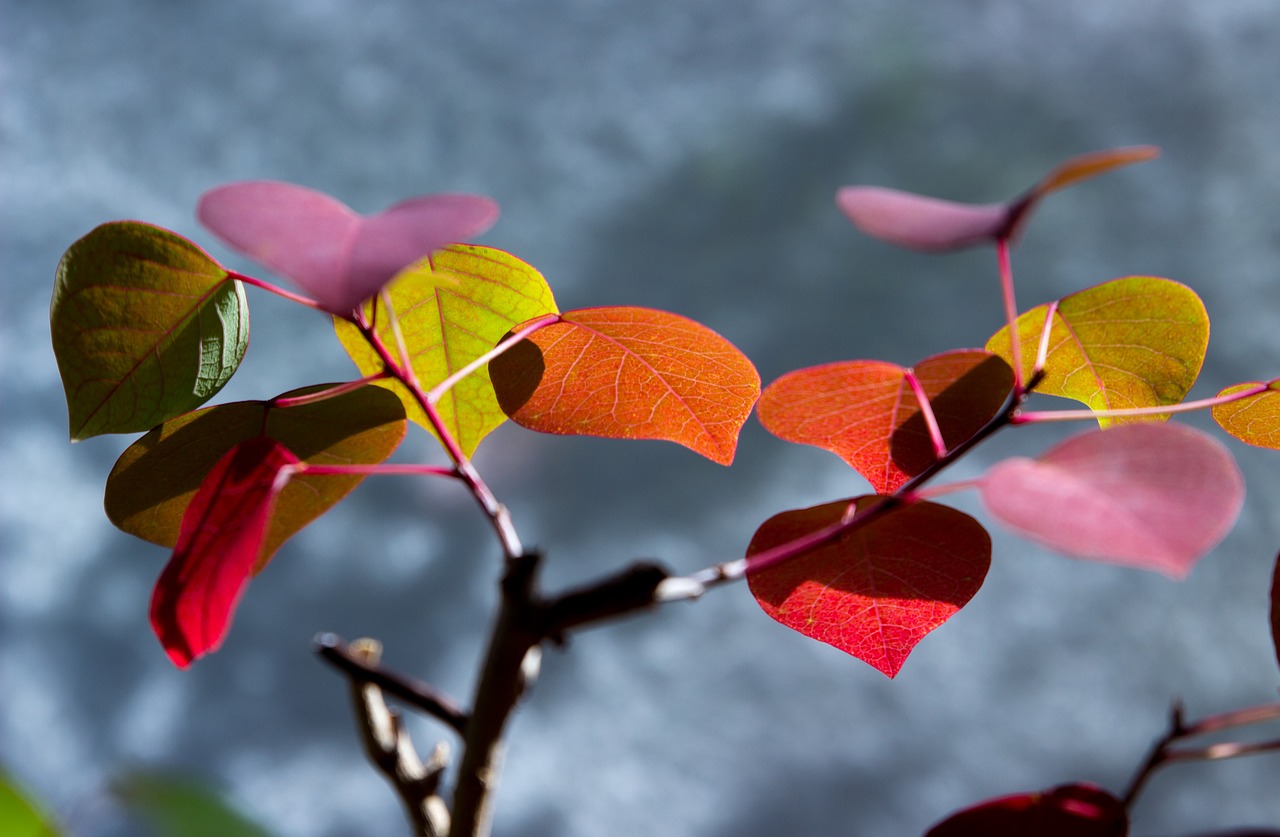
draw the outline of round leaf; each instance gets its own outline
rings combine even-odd
[[[219,391],[238,367],[248,344],[249,328],[247,303],[239,283],[229,279],[225,270],[194,244],[164,229],[128,221],[101,225],[71,246],[58,265],[50,314],[52,339],[67,399],[73,441],[101,434],[144,431],[199,406]]]

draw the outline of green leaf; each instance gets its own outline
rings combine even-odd
[[[270,833],[238,812],[214,791],[193,781],[158,775],[133,774],[117,782],[113,790],[124,805],[151,826],[150,832],[158,837],[271,837]]]
[[[1250,445],[1272,449],[1280,449],[1280,380],[1274,380],[1265,385],[1266,389],[1255,395],[1213,407],[1212,414],[1215,421],[1227,432],[1236,438]],[[1235,384],[1220,391],[1218,397],[1224,396],[1261,386],[1261,382]]]
[[[415,374],[425,391],[488,351],[514,326],[541,315],[559,312],[550,289],[542,275],[531,266],[504,251],[473,245],[453,245],[401,273],[388,290]],[[469,457],[483,438],[505,420],[493,390],[487,369],[481,368],[457,383],[437,404],[442,421]],[[371,375],[383,370],[383,362],[352,323],[335,318],[336,335],[362,374]],[[396,393],[404,403],[408,417],[429,430],[433,430],[412,392],[396,380],[377,382]],[[394,353],[396,343],[389,319],[376,298],[363,309],[386,346]]]
[[[1111,281],[1062,298],[1053,318],[1043,380],[1035,392],[1071,398],[1097,410],[1155,407],[1180,403],[1198,376],[1205,355],[1209,333],[1209,319],[1201,300],[1190,288],[1172,280],[1155,277],[1135,276]],[[1042,305],[1021,315],[1017,322],[1025,380],[1030,376],[1045,326],[1048,306]],[[1012,363],[1008,326],[991,338],[986,348]],[[1167,415],[1118,419],[1099,418],[1101,427],[1123,422],[1163,420]]]
[[[61,832],[50,819],[46,818],[38,809],[36,805],[23,791],[19,789],[7,775],[0,773],[0,833],[8,837],[57,837]]]
[[[368,386],[333,398],[297,406],[277,407],[266,401],[237,402],[203,409],[164,423],[138,440],[121,455],[107,480],[105,503],[108,518],[121,530],[162,546],[172,547],[177,543],[183,515],[202,481],[220,458],[235,445],[260,434],[279,440],[300,459],[311,464],[375,464],[383,461],[396,449],[404,435],[406,422],[401,402],[385,389]],[[283,542],[342,499],[364,479],[361,475],[300,475],[293,478],[279,496],[256,571],[260,571]],[[326,388],[318,385],[282,395],[282,399]]]
[[[223,387],[241,363],[249,338],[248,307],[242,288],[221,266],[190,241],[158,227],[127,221],[103,224],[69,247],[58,266],[50,312],[52,339],[68,403],[71,439],[78,440],[102,434],[144,431],[203,404]]]

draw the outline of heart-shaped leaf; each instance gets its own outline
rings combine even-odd
[[[870,481],[877,494],[890,493],[937,460],[915,396],[906,379],[903,368],[887,362],[862,360],[834,363],[790,372],[768,386],[762,394],[757,412],[761,423],[772,433],[788,441],[817,446],[837,454]],[[949,448],[966,440],[999,411],[1012,388],[1012,370],[1001,358],[982,350],[958,350],[930,357],[913,368],[928,397],[943,437]]]
[[[172,556],[155,585],[150,610],[151,624],[173,664],[186,669],[195,658],[215,650],[222,642],[237,604],[262,553],[274,504],[288,478],[286,468],[299,462],[298,458],[277,440],[258,435],[234,446],[209,471],[183,515],[180,534]]]
[[[980,480],[981,497],[989,510],[1002,523],[1035,540],[1066,554],[1162,572],[1177,579],[1187,576],[1195,562],[1230,532],[1243,503],[1244,483],[1233,458],[1221,443],[1201,432],[1180,424],[1130,424],[1103,431],[1095,430],[1069,438],[1034,460],[1020,457],[997,462]]]
[[[210,407],[169,421],[142,437],[122,454],[106,482],[105,505],[108,517],[119,529],[162,546],[172,547],[178,542],[183,517],[197,490],[217,461],[238,444],[261,435],[275,439],[308,464],[375,464],[386,460],[403,439],[406,423],[402,405],[394,395],[381,388],[367,386],[330,399],[289,407],[275,407],[272,402],[248,401]],[[295,476],[277,500],[257,570],[262,568],[283,542],[346,496],[364,479],[361,475]],[[311,387],[281,396],[290,397],[324,388]]]
[[[1209,338],[1209,318],[1200,299],[1191,289],[1175,281],[1156,277],[1133,276],[1110,281],[1062,298],[1053,317],[1044,378],[1035,391],[1076,400],[1095,410],[1165,406],[1181,402],[1199,374]],[[1038,306],[1017,319],[1024,379],[1029,378],[1045,326],[1048,306]],[[1012,363],[1008,326],[990,338],[986,348]],[[1166,415],[1117,419],[1099,418],[1102,427],[1115,423],[1162,420]]]
[[[415,374],[423,387],[432,387],[488,351],[514,326],[541,315],[558,312],[553,296],[543,276],[530,265],[500,250],[470,245],[453,245],[401,273],[388,290]],[[484,437],[506,419],[494,394],[487,369],[482,368],[457,383],[438,403],[436,410],[466,455],[470,456]],[[336,335],[363,375],[371,375],[383,370],[382,359],[350,321],[335,317]],[[408,416],[428,430],[433,430],[415,396],[397,380],[377,382],[396,393],[404,403]],[[366,313],[386,346],[396,346],[390,323],[377,298],[366,306]]]
[[[100,225],[71,246],[58,264],[50,315],[52,340],[68,403],[71,439],[78,440],[102,434],[144,431],[203,404],[226,384],[242,360],[249,338],[248,308],[241,285],[195,244],[164,229],[126,220]]]
[[[490,228],[498,216],[498,207],[491,199],[469,195],[443,194],[411,198],[373,216],[363,217],[335,199],[305,187],[273,181],[249,181],[224,185],[202,195],[196,213],[201,223],[230,246],[297,284],[328,312],[344,317],[373,295],[407,265],[451,243],[466,240]]]
[[[924,837],[1027,837],[1126,837],[1129,826],[1127,812],[1123,802],[1105,790],[1089,784],[1071,784],[1040,792],[1016,794],[989,800],[956,813],[931,828]]]
[[[673,441],[725,466],[733,461],[739,432],[760,393],[760,379],[753,365],[735,346],[705,326],[675,314],[635,306],[578,309],[564,314],[562,320],[537,332],[488,364],[500,408],[520,425],[538,432]]]
[[[1250,445],[1280,450],[1280,381],[1272,381],[1265,385],[1267,389],[1255,395],[1213,407],[1212,416],[1223,429],[1236,438]],[[1261,382],[1238,384],[1224,389],[1218,393],[1219,397],[1262,386]]]
[[[895,508],[831,544],[747,575],[752,595],[771,618],[805,635],[857,657],[892,678],[921,639],[963,607],[980,588],[990,565],[991,541],[983,527],[971,517],[946,506],[921,502]],[[746,552],[749,556],[807,535],[841,521],[848,507],[847,500],[774,515],[757,530]],[[875,497],[857,498],[859,511],[883,499]]]
[[[860,230],[873,237],[907,248],[925,251],[948,251],[1004,239],[1015,239],[1036,205],[1045,195],[1071,184],[1117,167],[1155,158],[1160,151],[1153,146],[1134,146],[1089,153],[1070,158],[1058,166],[1025,193],[1012,201],[1000,204],[972,204],[949,201],[881,187],[851,186],[840,189],[837,194],[837,205]]]

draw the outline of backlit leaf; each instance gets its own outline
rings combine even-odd
[[[230,246],[296,283],[327,311],[344,317],[384,286],[403,268],[452,242],[463,241],[488,229],[498,217],[498,207],[491,199],[469,195],[443,194],[411,198],[370,217],[361,216],[334,198],[304,187],[275,181],[252,181],[229,184],[209,191],[199,201],[196,214],[202,224]]]
[[[422,386],[428,389],[491,349],[512,327],[538,316],[559,311],[545,279],[533,267],[505,252],[480,246],[454,245],[403,272],[388,290],[414,370]],[[455,385],[436,406],[445,424],[469,457],[484,437],[505,420],[490,383],[488,369],[479,369]],[[352,323],[335,318],[338,338],[363,375],[375,374],[384,367],[381,360]],[[412,393],[397,381],[378,382],[395,392],[404,403],[408,416],[430,431],[431,427]],[[387,316],[376,299],[364,309],[384,342],[394,353],[395,341]]]
[[[1266,391],[1212,408],[1212,416],[1223,429],[1236,438],[1250,445],[1273,449],[1280,449],[1280,394],[1277,390],[1280,382],[1271,381]],[[1223,396],[1255,387],[1260,383],[1242,383],[1223,389],[1218,395]]]
[[[40,812],[39,808],[6,774],[0,773],[0,833],[6,837],[58,837],[62,832],[53,821]]]
[[[606,307],[568,311],[560,322],[540,330],[488,364],[501,409],[518,424],[539,432],[635,439],[662,439],[679,443],[720,464],[729,465],[735,454],[738,435],[760,393],[759,376],[751,362],[727,340],[699,323],[677,315],[646,308]]]
[[[216,462],[233,446],[261,434],[278,440],[305,462],[318,465],[381,463],[397,448],[405,433],[405,417],[400,401],[384,389],[368,386],[337,397],[300,406],[274,407],[267,401],[245,401],[211,407],[171,420],[142,437],[122,454],[108,478],[105,497],[106,515],[119,529],[162,546],[173,547],[178,541],[183,516],[196,491]],[[283,542],[339,501],[363,480],[361,475],[301,475],[294,478],[278,499],[257,570],[261,569]],[[324,388],[310,387],[280,397],[289,397]]]
[[[997,462],[980,480],[981,497],[992,514],[1004,524],[1029,537],[1066,554],[1162,572],[1177,579],[1187,575],[1196,561],[1229,533],[1243,504],[1244,484],[1234,460],[1221,443],[1201,432],[1181,424],[1130,424],[1103,431],[1097,430],[1071,437],[1034,460],[1020,457]]]
[[[161,837],[270,837],[269,833],[239,813],[214,791],[190,780],[160,775],[139,773],[127,776],[113,784],[113,791],[129,811],[149,823],[152,828],[146,833]]]
[[[1134,276],[1111,281],[1062,298],[1053,319],[1043,381],[1036,388],[1037,392],[1074,399],[1095,410],[1164,406],[1181,402],[1199,374],[1208,342],[1210,322],[1201,300],[1190,288],[1166,278]],[[1045,325],[1048,306],[1038,306],[1017,319],[1024,379],[1030,375]],[[992,336],[986,348],[1011,362],[1008,326]],[[1165,417],[1098,419],[1103,428],[1113,423],[1160,420]]]
[[[196,658],[217,649],[230,626],[232,614],[261,556],[274,504],[286,480],[282,470],[300,460],[277,440],[264,436],[256,436],[234,446],[211,469],[196,492],[183,517],[178,542],[155,587],[150,608],[151,624],[173,664],[184,669]]]
[[[970,204],[939,199],[882,187],[856,186],[842,187],[837,194],[837,205],[858,229],[871,236],[907,248],[925,251],[946,251],[992,242],[1000,238],[1015,239],[1037,203],[1047,194],[1114,168],[1155,158],[1160,151],[1152,146],[1133,146],[1083,154],[1064,161],[1025,193],[1010,201],[998,204]]]
[[[990,565],[991,540],[982,526],[970,516],[945,506],[922,502],[896,508],[827,546],[748,575],[751,592],[767,614],[787,627],[860,658],[892,679],[920,640],[962,608],[980,588]],[[802,537],[842,520],[850,501],[840,501],[815,507],[781,513],[767,520],[754,535],[747,551],[748,556]],[[857,499],[859,510],[881,500],[872,496]]]
[[[789,441],[817,446],[837,454],[868,479],[877,493],[889,493],[936,461],[936,456],[917,401],[901,367],[887,362],[858,360],[828,364],[790,372],[768,386],[761,396],[757,416],[769,432]],[[913,368],[928,397],[948,448],[965,441],[1000,410],[1012,387],[1012,371],[1003,360],[984,350],[958,350],[937,355],[920,362]]]
[[[956,813],[931,828],[924,837],[1030,837],[1125,837],[1128,833],[1128,816],[1124,803],[1105,790],[1088,784],[1070,784],[1041,792],[1017,794],[990,800]]]
[[[223,388],[242,360],[249,338],[248,308],[241,285],[197,246],[169,231],[127,220],[100,225],[70,247],[58,265],[50,313],[52,340],[68,403],[71,439],[78,440],[101,434],[144,431],[199,406]]]

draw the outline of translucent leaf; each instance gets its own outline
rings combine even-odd
[[[24,791],[17,787],[10,777],[0,772],[0,833],[6,837],[58,837],[62,832],[50,818],[46,817]]]
[[[752,363],[728,341],[705,326],[677,315],[646,308],[613,307],[582,309],[566,313],[562,321],[537,332],[488,364],[501,409],[518,424],[539,432],[635,439],[661,439],[676,442],[718,463],[729,465],[735,454],[738,435],[760,393],[760,379]]]
[[[489,350],[514,326],[538,316],[558,311],[550,288],[538,270],[505,252],[480,246],[454,245],[403,272],[388,290],[414,370],[422,386],[429,389]],[[469,457],[481,440],[507,418],[499,407],[487,369],[480,369],[456,384],[436,406],[444,422]],[[341,319],[334,319],[338,338],[363,375],[375,374],[384,368],[381,360],[353,324]],[[430,425],[412,393],[397,381],[378,382],[400,396],[409,417],[430,431]],[[395,341],[388,319],[376,300],[365,308],[384,343],[394,351]]]
[[[1192,289],[1166,278],[1134,276],[1111,281],[1062,298],[1053,319],[1043,381],[1036,388],[1037,392],[1074,399],[1095,410],[1164,406],[1181,402],[1199,374],[1209,340],[1209,319],[1202,303]],[[1040,306],[1021,315],[1017,322],[1025,378],[1030,376],[1045,324],[1048,306]],[[986,348],[1011,362],[1008,326],[992,336]],[[1165,417],[1098,419],[1103,428],[1113,423],[1160,420]]]
[[[835,453],[868,479],[877,493],[889,493],[933,463],[937,458],[917,401],[901,367],[887,362],[858,360],[828,364],[790,372],[765,388],[758,407],[759,420],[770,432],[788,441],[813,445]],[[958,350],[937,355],[920,362],[913,369],[929,398],[945,442],[950,448],[966,440],[1000,410],[1012,387],[1012,371],[1003,360],[984,350]]]
[[[1280,449],[1280,394],[1277,390],[1280,382],[1271,381],[1266,391],[1212,408],[1212,416],[1225,431],[1245,443],[1263,448]],[[1258,386],[1260,382],[1238,384],[1224,389],[1217,395],[1224,396]]]
[[[491,199],[468,195],[435,195],[412,198],[366,218],[325,194],[293,184],[270,181],[250,181],[230,184],[209,191],[200,199],[196,213],[201,223],[230,246],[297,284],[327,311],[345,317],[411,263],[451,243],[465,240],[487,230],[497,218],[498,207]]]
[[[270,833],[244,817],[212,790],[189,780],[150,774],[133,774],[115,783],[114,792],[126,807],[151,825],[150,833],[160,837],[270,837]]]
[[[750,591],[767,614],[782,624],[861,659],[892,678],[921,639],[963,607],[980,588],[990,565],[991,541],[983,527],[971,517],[948,507],[922,502],[892,510],[832,544],[748,575]],[[748,556],[812,533],[842,520],[848,506],[847,500],[779,514],[766,521],[753,536],[747,551]],[[881,500],[872,496],[857,499],[859,510]]]
[[[1219,442],[1199,431],[1180,424],[1131,424],[1104,431],[1095,430],[1069,438],[1034,460],[1020,457],[997,462],[980,480],[981,497],[992,514],[1004,524],[1029,537],[1066,554],[1162,572],[1177,579],[1187,575],[1196,561],[1229,533],[1243,504],[1244,484],[1233,458]]]
[[[69,247],[58,265],[50,313],[52,340],[68,403],[71,439],[78,440],[101,434],[144,431],[201,405],[221,389],[241,363],[249,338],[248,307],[241,287],[199,247],[167,230],[127,220],[101,225]]]
[[[1041,837],[1126,837],[1129,828],[1127,811],[1123,803],[1107,791],[1088,784],[1070,784],[1041,792],[1017,794],[990,800],[956,813],[931,828],[924,837],[1027,837],[1032,834]]]
[[[261,401],[238,402],[207,408],[167,422],[139,439],[120,456],[107,481],[104,507],[111,522],[124,531],[162,546],[173,547],[178,541],[183,516],[197,489],[217,461],[235,445],[262,434],[280,441],[302,460],[311,464],[375,464],[387,459],[403,439],[406,421],[400,401],[384,389],[368,386],[331,399],[284,408]],[[295,476],[278,499],[257,569],[261,569],[284,541],[342,499],[364,479],[359,475]],[[325,388],[316,386],[284,394],[289,397]]]

